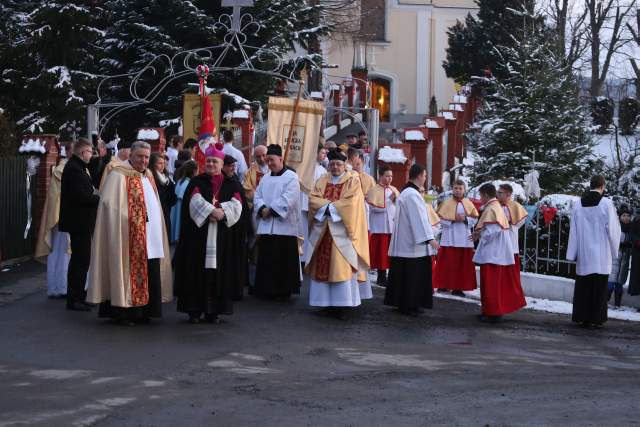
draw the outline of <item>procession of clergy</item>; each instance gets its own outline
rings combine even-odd
[[[209,136],[200,140],[194,157],[199,170],[187,184],[179,206],[179,236],[173,256],[156,183],[148,167],[152,147],[140,140],[132,144],[127,161],[115,157],[106,168],[99,191],[92,186],[87,167],[93,153],[90,141],[78,140],[68,161],[58,166],[51,185],[62,189],[49,192],[48,205],[60,206],[59,222],[42,221],[52,271],[61,252],[66,252],[66,244],[56,244],[56,233],[69,232],[71,253],[67,281],[67,309],[84,311],[99,303],[99,315],[130,326],[161,316],[162,304],[177,297],[177,310],[187,315],[190,323],[219,322],[219,316],[232,314],[234,302],[241,299],[246,287],[254,297],[286,300],[299,293],[304,273],[309,276],[309,304],[329,316],[344,319],[364,300],[373,298],[369,271],[377,270],[376,283],[385,287],[384,303],[411,317],[433,307],[433,289],[461,296],[476,288],[476,265],[480,265],[481,320],[493,323],[527,305],[520,281],[518,230],[526,221],[527,211],[511,198],[513,190],[507,183],[496,188],[490,182],[480,187],[481,208],[465,197],[465,182],[454,181],[452,194],[435,209],[423,198],[427,172],[421,164],[411,165],[407,183],[400,191],[391,185],[392,171],[386,166],[379,167],[377,182],[364,171],[365,156],[354,147],[344,150],[318,145],[314,187],[308,194],[301,190],[298,174],[284,163],[283,149],[280,145],[256,146],[253,151],[254,162],[241,176],[224,174],[225,147]],[[611,200],[602,197],[605,179],[595,176],[590,190],[574,208],[567,258],[578,261],[573,320],[585,326],[598,326],[606,321],[607,274],[619,240],[620,227]]]

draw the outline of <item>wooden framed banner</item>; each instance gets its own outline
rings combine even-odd
[[[201,117],[201,97],[197,94],[185,94],[183,97],[183,140],[185,141],[190,138],[197,139],[199,132]],[[215,121],[215,125],[218,130],[220,129],[221,121],[221,94],[212,94],[207,96],[209,96],[212,108],[213,117]]]
[[[319,101],[300,100],[292,131],[291,125],[295,107],[295,99],[279,97],[270,97],[268,107],[268,131],[267,138],[268,144],[277,144],[282,146],[284,153],[289,143],[287,164],[296,170],[301,183],[302,190],[308,193],[313,187],[315,166],[317,150],[324,112],[324,103]],[[288,139],[291,132],[291,141]]]

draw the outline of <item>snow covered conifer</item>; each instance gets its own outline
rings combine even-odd
[[[505,179],[521,181],[534,165],[540,176],[539,182],[543,193],[564,193],[586,181],[592,172],[593,160],[591,155],[593,144],[585,128],[586,120],[579,101],[575,78],[554,51],[554,45],[543,29],[537,29],[512,47],[498,47],[499,65],[509,72],[504,78],[492,78],[487,81],[489,89],[479,116],[469,136],[471,146],[480,160],[474,164],[473,173],[478,182],[493,179]]]

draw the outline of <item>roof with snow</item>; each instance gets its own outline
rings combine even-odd
[[[422,140],[420,141],[425,141],[425,138],[423,132],[419,130],[409,130],[405,132],[405,140],[410,140],[417,141]]]
[[[402,149],[397,148],[393,148],[389,146],[385,146],[380,148],[378,152],[378,160],[388,163],[399,163],[403,164],[406,163],[407,159]]]

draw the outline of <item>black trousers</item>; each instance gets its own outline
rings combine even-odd
[[[98,316],[102,318],[110,318],[124,320],[135,320],[152,318],[160,318],[162,314],[162,295],[161,282],[160,259],[150,259],[147,261],[148,275],[148,289],[149,295],[148,304],[140,307],[125,308],[112,306],[109,300],[100,304]]]
[[[572,320],[575,322],[581,322],[599,324],[604,324],[607,320],[608,283],[607,285],[608,275],[598,274],[591,274],[584,276],[576,276],[574,291]]]
[[[88,270],[90,265],[91,251],[91,241],[92,237],[91,233],[82,233],[70,232],[70,237],[71,255],[68,267],[67,282],[67,302],[84,302],[86,297],[85,287]]]

